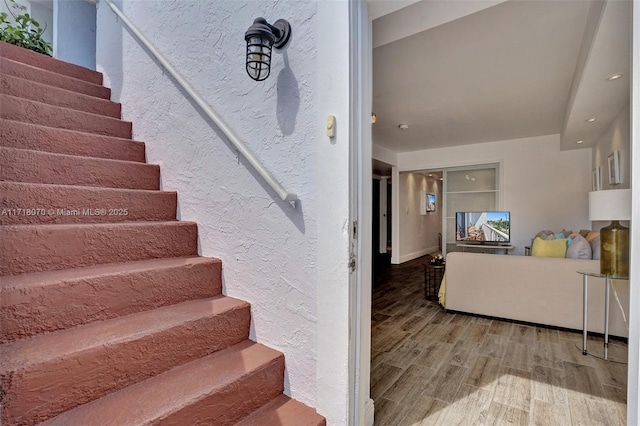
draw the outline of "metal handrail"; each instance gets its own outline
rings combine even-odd
[[[134,26],[117,6],[110,0],[103,0],[109,6],[122,22],[138,39],[164,68],[175,80],[189,96],[201,109],[218,127],[226,136],[236,149],[251,165],[278,195],[284,201],[290,202],[295,205],[298,198],[296,194],[288,192],[263,165],[237,136],[223,121],[219,116],[194,89],[155,48],[143,34]]]

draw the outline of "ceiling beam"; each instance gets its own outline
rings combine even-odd
[[[496,5],[502,3],[507,0],[422,0],[378,18],[373,21],[373,48],[379,47],[466,16]]]

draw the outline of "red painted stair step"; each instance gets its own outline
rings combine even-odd
[[[31,337],[35,335],[126,315],[176,303],[221,295],[221,260],[201,257],[184,257],[180,258],[157,259],[36,273],[2,277],[0,284],[0,322],[2,326],[1,343]]]
[[[11,76],[23,78],[34,82],[48,85],[80,93],[105,99],[110,99],[111,92],[108,88],[79,79],[15,61],[6,58],[0,57],[0,73]]]
[[[46,126],[97,134],[122,138],[131,138],[132,127],[131,123],[114,118],[47,104],[4,94],[0,94],[0,103],[2,107],[0,111],[0,118]]]
[[[165,373],[109,395],[92,403],[77,408],[43,424],[47,426],[68,426],[96,424],[107,424],[113,426],[150,425],[211,425],[222,426],[233,425],[264,404],[270,401],[283,391],[284,367],[284,358],[282,354],[257,343],[246,341],[227,349],[170,370]]]
[[[85,186],[137,189],[158,190],[160,183],[160,166],[150,164],[98,158],[83,157],[12,148],[0,147],[0,181]]]
[[[190,301],[118,318],[94,323],[1,345],[0,375],[4,389],[2,417],[3,424],[34,424],[113,392],[167,371],[172,368],[234,345],[247,339],[250,325],[250,307],[246,302],[222,296],[217,298]],[[141,399],[134,404],[144,403]]]
[[[127,139],[50,127],[10,120],[0,119],[0,146],[53,153],[128,161],[145,162],[145,148],[144,143]]]
[[[90,113],[117,118],[121,118],[121,105],[111,101],[51,86],[12,76],[0,74],[0,93],[57,106],[73,109]]]
[[[197,227],[194,222],[136,222],[96,224],[48,225],[16,225],[0,227],[0,240],[2,247],[0,254],[0,275],[13,275],[51,270],[58,270],[103,264],[161,258],[193,256],[197,255]]]
[[[177,192],[63,185],[5,182],[0,182],[0,225],[53,224],[126,222],[137,221],[167,221],[176,219],[177,199]],[[105,208],[105,214],[94,215],[97,208]]]
[[[0,42],[0,57],[8,59],[38,68],[82,80],[97,85],[102,85],[103,78],[101,73],[87,68],[56,59],[4,42]]]

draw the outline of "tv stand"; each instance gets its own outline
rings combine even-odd
[[[502,254],[507,255],[509,250],[513,250],[515,247],[514,245],[510,245],[488,244],[477,244],[461,243],[457,243],[456,246],[461,247],[463,252],[466,252],[466,248],[474,248],[494,250],[496,254],[502,251]]]

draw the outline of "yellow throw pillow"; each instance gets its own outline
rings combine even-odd
[[[544,240],[538,237],[536,237],[533,243],[531,256],[564,258],[566,254],[567,244],[567,240],[563,238],[560,239]]]

